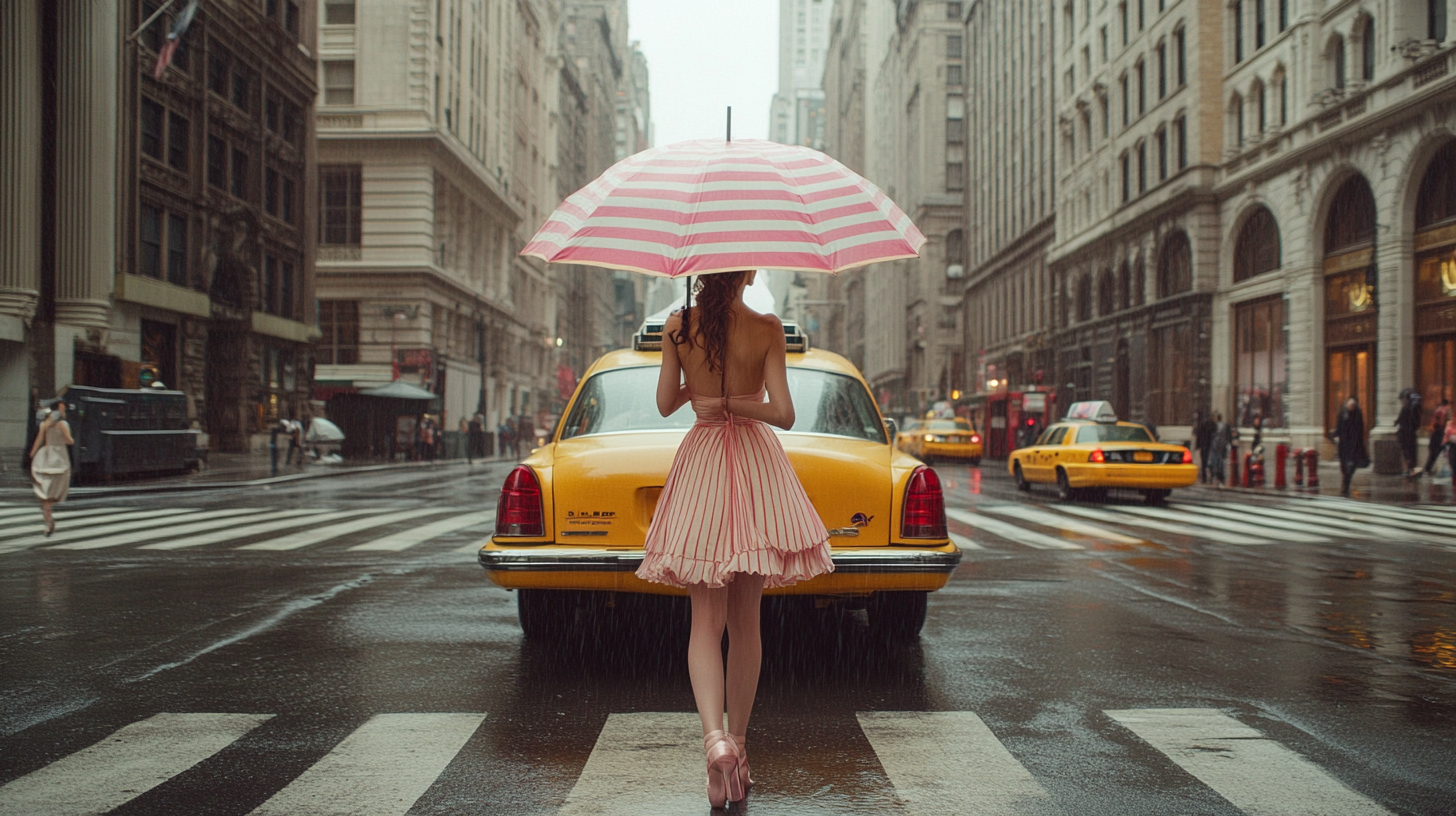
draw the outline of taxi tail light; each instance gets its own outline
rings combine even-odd
[[[496,522],[496,536],[540,537],[544,535],[544,510],[540,482],[530,467],[522,465],[515,468],[506,479],[499,498]]]
[[[925,538],[938,539],[947,537],[947,531],[942,488],[937,474],[933,469],[922,466],[914,470],[907,485],[902,513],[901,535],[905,538]]]
[[[972,434],[970,438],[971,443],[976,444],[981,442],[981,438],[979,434]]]
[[[1190,449],[1185,448],[1182,453],[1181,463],[1186,464],[1193,464],[1193,456]]]
[[[1096,449],[1091,452],[1088,462],[1093,463],[1104,463],[1106,460],[1104,452],[1100,449]]]

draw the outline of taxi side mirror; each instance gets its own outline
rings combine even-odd
[[[895,442],[899,433],[898,426],[895,420],[887,418],[883,420],[885,428],[888,434],[890,443],[892,446]]]

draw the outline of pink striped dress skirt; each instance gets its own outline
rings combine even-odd
[[[766,587],[787,586],[833,570],[827,530],[804,491],[777,437],[766,423],[723,413],[721,397],[691,398],[697,421],[685,437],[674,459],[646,538],[644,560],[636,574],[645,580],[680,587],[696,584],[721,587],[739,572],[763,575]]]

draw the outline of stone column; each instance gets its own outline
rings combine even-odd
[[[39,293],[41,126],[39,27],[36,0],[16,0],[0,4],[0,341],[23,342],[25,330],[36,309]]]
[[[59,0],[58,19],[57,148],[57,261],[56,320],[59,330],[107,327],[116,268],[118,90],[119,4],[86,0]],[[70,354],[70,345],[58,336],[58,356]],[[70,368],[58,362],[58,379],[69,379]]]

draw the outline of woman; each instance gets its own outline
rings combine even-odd
[[[1220,412],[1214,412],[1212,419],[1213,426],[1210,433],[1210,445],[1208,451],[1208,460],[1209,479],[1217,489],[1222,489],[1227,475],[1226,466],[1229,456],[1231,440],[1230,435],[1230,426],[1224,422]]]
[[[1413,389],[1405,389],[1400,396],[1401,408],[1395,421],[1397,442],[1406,466],[1405,474],[1407,478],[1416,478],[1424,472],[1418,467],[1417,450],[1417,436],[1421,424],[1422,410],[1420,395]]]
[[[1341,496],[1349,496],[1352,478],[1356,470],[1371,465],[1366,445],[1363,413],[1354,397],[1349,397],[1345,403],[1338,417],[1336,428],[1332,435],[1337,445],[1342,474]]]
[[[74,444],[69,426],[65,419],[66,407],[64,401],[57,401],[42,422],[31,450],[31,471],[34,490],[40,502],[45,524],[45,536],[49,537],[55,530],[53,511],[54,504],[65,500],[68,493],[71,471],[71,462],[68,446]]]
[[[644,579],[688,589],[693,619],[687,660],[704,735],[710,804],[715,808],[742,799],[751,782],[746,754],[746,730],[756,690],[761,657],[759,601],[764,587],[786,586],[832,570],[827,530],[809,501],[769,425],[790,429],[795,417],[787,383],[785,337],[777,317],[755,313],[742,304],[742,293],[756,272],[707,274],[698,283],[697,304],[669,317],[664,327],[663,357],[656,397],[660,414],[668,416],[690,401],[697,419],[676,454],[645,541],[646,556],[637,574]],[[730,638],[726,676],[720,648],[725,625]]]

